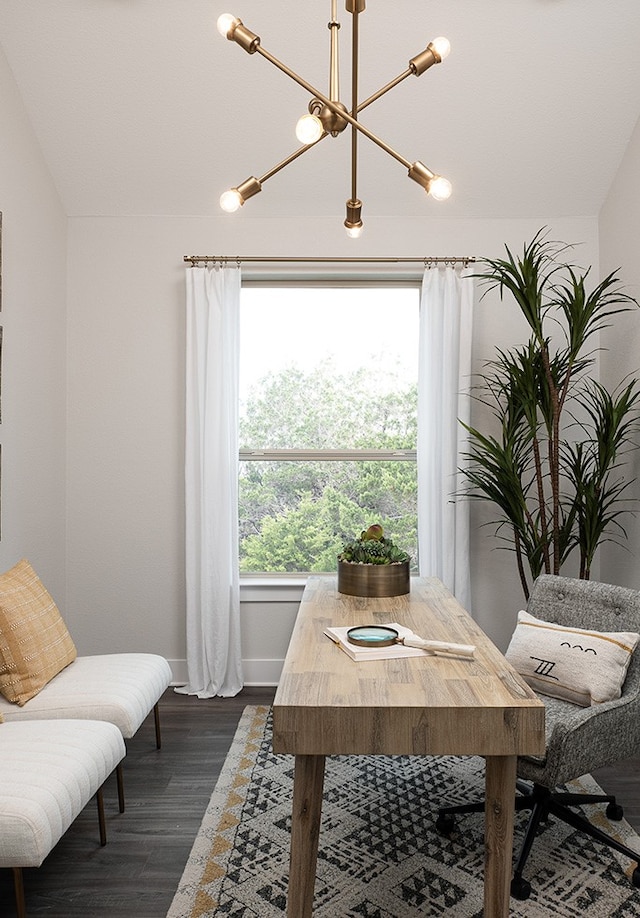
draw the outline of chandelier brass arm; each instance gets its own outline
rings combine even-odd
[[[358,120],[359,113],[411,75],[419,76],[436,63],[440,63],[448,54],[449,46],[447,40],[440,38],[429,43],[425,49],[409,61],[408,68],[360,104],[357,100],[359,64],[359,35],[358,16],[365,8],[365,0],[346,0],[346,10],[352,14],[352,97],[351,112],[339,99],[339,82],[337,0],[331,0],[330,45],[329,94],[324,94],[263,47],[259,36],[230,14],[223,14],[218,21],[218,29],[223,36],[236,43],[250,54],[258,53],[313,96],[308,107],[308,113],[299,120],[296,133],[304,142],[302,146],[259,179],[253,176],[223,194],[220,200],[221,207],[228,212],[236,211],[250,197],[261,191],[264,182],[330,134],[336,138],[349,124],[351,128],[351,196],[347,202],[347,217],[344,222],[349,236],[358,236],[363,226],[361,217],[362,203],[357,196],[357,134],[362,134],[407,168],[408,176],[422,186],[426,192],[438,200],[445,200],[452,193],[449,181],[431,171],[420,161],[410,162]]]
[[[271,63],[309,92],[314,98],[319,100],[336,115],[365,135],[408,169],[411,169],[411,162],[405,158],[367,128],[346,110],[343,104],[332,100],[265,49],[260,45],[255,49]]]

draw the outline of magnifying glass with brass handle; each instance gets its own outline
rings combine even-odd
[[[475,652],[475,647],[470,645],[424,639],[414,634],[406,637],[401,637],[396,629],[386,626],[368,625],[355,627],[348,630],[347,635],[347,640],[354,645],[372,648],[390,646],[398,643],[407,646],[419,648],[431,653],[448,655],[469,658],[474,658]]]

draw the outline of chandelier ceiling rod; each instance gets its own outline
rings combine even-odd
[[[357,188],[357,157],[358,133],[354,123],[351,134],[351,197],[346,203],[346,218],[344,224],[348,235],[352,238],[358,238],[363,228],[362,215],[362,202],[358,199]],[[358,107],[359,42],[359,9],[355,7],[352,14],[352,103],[351,114],[357,121]]]
[[[366,0],[345,0],[346,11],[352,14],[352,97],[351,112],[339,99],[339,76],[337,0],[331,0],[330,40],[329,95],[325,95],[273,55],[262,47],[260,37],[245,27],[241,20],[229,14],[224,14],[218,18],[218,29],[223,36],[239,45],[249,54],[258,53],[312,95],[307,114],[300,118],[296,132],[304,145],[266,173],[259,179],[253,176],[221,195],[220,206],[227,212],[234,212],[250,197],[262,191],[262,184],[329,134],[336,138],[349,124],[351,128],[351,197],[347,202],[347,216],[345,226],[349,235],[358,236],[362,228],[361,212],[362,204],[357,195],[357,165],[358,133],[362,134],[407,168],[409,177],[422,186],[428,194],[439,200],[447,199],[452,191],[448,180],[431,171],[420,161],[411,162],[378,137],[358,120],[358,113],[411,75],[419,76],[433,65],[442,61],[449,52],[449,42],[443,38],[438,38],[428,44],[425,49],[409,61],[409,67],[362,103],[357,102],[359,65],[359,13],[365,10]]]

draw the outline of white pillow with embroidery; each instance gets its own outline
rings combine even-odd
[[[585,706],[606,702],[620,697],[631,656],[640,638],[637,632],[600,632],[562,626],[538,619],[525,611],[520,611],[516,628],[505,656],[534,691]]]

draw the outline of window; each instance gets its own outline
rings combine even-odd
[[[419,285],[401,286],[377,282],[373,285],[313,286],[275,284],[243,286],[241,302],[239,527],[241,572],[282,572],[335,571],[337,554],[343,541],[375,522],[382,523],[386,535],[410,553],[417,570],[416,455]]]

